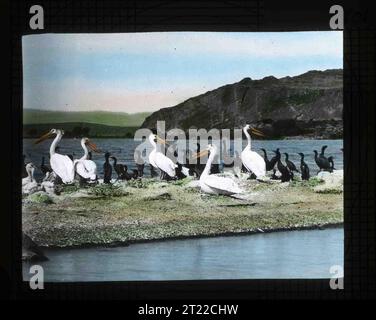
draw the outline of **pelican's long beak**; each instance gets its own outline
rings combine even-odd
[[[164,145],[169,145],[166,140],[158,136],[156,136],[157,142],[158,142]]]
[[[255,128],[251,127],[250,129],[251,133],[258,136],[265,137],[265,134],[259,130]]]
[[[208,154],[209,152],[208,150],[204,150],[202,151],[201,151],[197,153],[196,153],[192,156],[194,160],[195,159],[200,158]]]
[[[100,150],[99,150],[95,144],[90,141],[89,141],[86,143],[89,148],[93,151],[97,153],[99,153],[102,151]]]
[[[52,136],[51,132],[49,132],[43,135],[34,142],[34,144],[38,144],[43,141],[47,139],[51,136]]]

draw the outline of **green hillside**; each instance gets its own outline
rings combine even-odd
[[[23,109],[23,124],[39,124],[62,123],[88,123],[122,127],[139,127],[148,115],[152,114],[148,112],[130,114],[123,112],[92,111],[75,112],[55,111],[49,111],[33,109]]]
[[[50,130],[51,128],[62,129],[65,131],[64,137],[70,138],[75,137],[82,137],[86,136],[92,138],[133,138],[134,134],[138,127],[112,126],[108,126],[99,124],[83,123],[65,123],[57,123],[35,124],[29,124],[23,125],[23,138],[37,138]]]

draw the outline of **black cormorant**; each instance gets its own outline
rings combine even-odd
[[[309,180],[310,176],[309,168],[307,164],[305,163],[304,159],[304,155],[303,153],[299,153],[299,154],[301,157],[300,167],[301,171],[301,176],[302,180]]]
[[[281,155],[279,151],[279,149],[278,149],[274,151],[276,153],[277,161],[277,166],[278,170],[281,174],[281,181],[284,182],[290,181],[292,178],[292,174],[290,170],[285,166],[282,164],[281,159]]]
[[[317,150],[314,150],[314,154],[315,154],[314,158],[316,163],[319,168],[319,171],[323,170],[328,171],[330,170],[330,163],[326,157],[320,155],[319,157]]]
[[[111,182],[112,174],[112,165],[111,165],[109,160],[110,154],[111,153],[107,152],[105,154],[105,163],[103,165],[104,179],[104,183],[109,183]]]
[[[278,148],[274,151],[273,152],[277,154],[271,158],[269,162],[269,166],[273,169],[277,163],[278,161],[277,153],[279,153],[279,148]]]
[[[128,169],[126,165],[122,164],[118,164],[117,162],[117,158],[115,156],[111,156],[111,159],[113,159],[113,166],[116,173],[117,173],[119,181],[120,180],[130,180],[131,178],[131,176],[127,173],[127,169]]]
[[[284,153],[285,155],[285,161],[288,169],[292,172],[294,172],[294,171],[299,173],[299,172],[296,167],[294,163],[288,159],[290,158],[289,157],[288,153]]]
[[[328,160],[331,166],[330,167],[330,172],[333,172],[331,171],[336,170],[334,167],[334,158],[335,157],[332,156],[328,157]]]
[[[262,150],[264,154],[264,159],[266,166],[266,171],[269,171],[273,169],[275,165],[275,164],[277,161],[274,162],[274,165],[268,158],[267,153],[265,149],[263,148],[259,149]]]
[[[41,171],[45,176],[47,172],[48,173],[52,172],[52,168],[51,170],[50,166],[46,165],[45,162],[45,158],[46,157],[42,156],[42,159],[40,167]]]

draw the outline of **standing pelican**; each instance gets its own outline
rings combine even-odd
[[[64,134],[64,131],[59,129],[51,129],[50,131],[38,139],[35,143],[35,145],[45,140],[54,135],[56,136],[52,143],[50,147],[50,164],[52,169],[58,177],[59,176],[64,184],[69,184],[74,182],[74,176],[75,172],[73,162],[68,156],[59,154],[55,152],[56,147],[59,142]]]
[[[241,158],[242,162],[246,169],[254,174],[258,178],[266,175],[266,167],[265,160],[256,152],[251,150],[251,136],[249,131],[254,134],[260,136],[264,136],[263,133],[247,124],[243,129],[243,131],[246,136],[248,141],[247,145],[241,154]]]
[[[87,147],[88,147],[95,152],[99,152],[96,145],[89,140],[89,138],[85,137],[81,139],[81,145],[84,151],[84,155],[79,159],[74,160],[74,163],[75,169],[78,175],[84,179],[89,179],[87,180],[95,181],[97,178],[97,167],[94,161],[90,160],[89,159],[89,152]]]
[[[27,177],[22,179],[22,193],[25,194],[30,194],[35,192],[38,191],[38,184],[34,178],[34,173],[35,167],[33,163],[28,163],[25,168],[28,176]]]
[[[171,178],[173,178],[177,175],[175,170],[177,166],[174,162],[157,149],[157,144],[155,140],[157,140],[161,142],[161,143],[165,143],[165,141],[154,134],[150,134],[149,137],[149,141],[153,147],[152,151],[149,155],[149,163],[154,167],[158,169],[162,172],[166,174]]]
[[[230,178],[226,177],[222,177],[214,175],[210,175],[210,171],[212,163],[215,158],[217,154],[217,149],[215,145],[209,145],[206,149],[201,152],[197,154],[197,157],[201,157],[209,153],[209,157],[205,166],[205,168],[200,176],[199,183],[202,191],[209,194],[214,194],[231,195],[238,194],[244,192],[239,187],[235,181]]]

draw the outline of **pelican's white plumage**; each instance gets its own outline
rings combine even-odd
[[[22,179],[22,193],[25,194],[31,194],[37,191],[39,191],[39,187],[38,184],[34,178],[34,173],[35,167],[33,163],[28,163],[26,166],[26,171],[28,175],[27,177]]]
[[[210,152],[210,154],[204,170],[200,177],[199,184],[200,182],[201,191],[211,194],[215,194],[230,195],[239,194],[243,192],[243,191],[234,180],[228,177],[223,177],[215,175],[210,175],[210,171],[211,165],[217,153],[217,149],[215,145],[209,145],[206,150]]]
[[[84,151],[84,155],[79,159],[76,159],[74,162],[75,171],[83,178],[85,179],[96,180],[97,176],[97,167],[94,161],[90,160],[88,160],[88,150],[87,145],[89,145],[92,149],[96,150],[96,146],[90,143],[89,139],[85,137],[81,139],[81,145]]]
[[[255,174],[257,178],[258,178],[262,177],[266,175],[266,165],[265,161],[261,155],[260,155],[256,152],[251,150],[251,137],[248,131],[250,127],[251,126],[247,125],[243,128],[243,131],[247,138],[247,145],[244,149],[241,154],[241,159],[243,164],[248,171],[250,171]]]
[[[154,134],[150,134],[149,137],[149,141],[153,147],[152,151],[149,155],[149,163],[154,167],[164,172],[171,177],[175,177],[176,176],[176,172],[175,170],[177,166],[174,162],[157,149],[157,145],[155,141],[158,137]]]
[[[57,145],[60,141],[64,133],[64,131],[57,129],[51,129],[49,132],[37,140],[35,143],[39,143],[46,139],[52,135],[56,134],[56,136],[52,143],[50,147],[50,164],[52,169],[58,177],[59,176],[64,184],[69,184],[74,182],[74,176],[75,172],[73,162],[68,156],[59,154],[55,150]]]

